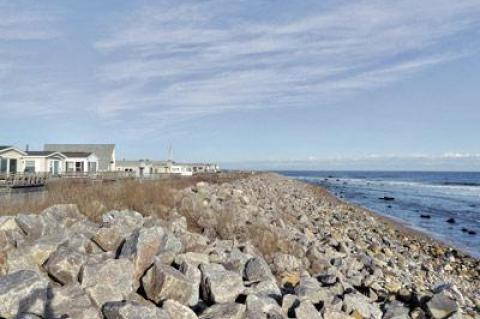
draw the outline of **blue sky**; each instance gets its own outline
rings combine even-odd
[[[221,1],[23,1],[0,1],[0,144],[30,145],[40,149],[44,143],[116,143],[119,158],[165,158],[168,144],[173,144],[175,159],[187,161],[217,161],[229,167],[349,169],[451,169],[480,170],[480,0],[324,1]]]

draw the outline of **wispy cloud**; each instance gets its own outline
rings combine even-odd
[[[61,88],[61,79],[52,80],[49,76],[48,67],[42,65],[36,57],[38,48],[45,44],[61,37],[61,32],[55,27],[58,17],[53,13],[42,10],[37,6],[31,3],[0,0],[0,114],[0,118],[16,116],[45,116],[58,112],[59,108],[52,97],[57,94],[62,95],[71,88]]]
[[[94,109],[104,117],[121,117],[134,110],[142,118],[169,119],[168,123],[220,112],[276,107],[318,106],[336,101],[354,93],[391,84],[434,65],[448,62],[476,51],[480,43],[473,41],[469,44],[453,43],[458,35],[476,31],[480,25],[480,3],[476,0],[450,1],[446,0],[404,1],[349,1],[333,6],[321,6],[293,15],[257,17],[239,12],[249,11],[239,9],[246,2],[199,1],[166,1],[140,9],[113,25],[111,35],[97,42],[95,47],[111,61],[99,69],[97,77],[109,89]]]

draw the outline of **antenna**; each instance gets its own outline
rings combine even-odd
[[[171,144],[169,144],[167,152],[168,152],[167,159],[169,161],[173,161],[173,149]]]

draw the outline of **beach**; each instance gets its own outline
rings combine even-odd
[[[130,210],[114,210],[103,213],[101,221],[91,221],[73,205],[55,205],[38,214],[19,214],[0,218],[0,241],[3,254],[0,260],[0,298],[5,301],[0,307],[0,317],[11,318],[20,311],[28,311],[40,316],[46,308],[36,304],[25,310],[19,307],[34,289],[24,286],[25,278],[41,292],[51,288],[54,300],[52,312],[67,315],[75,318],[122,318],[117,314],[132,311],[151,312],[162,318],[406,318],[480,318],[480,260],[393,220],[337,198],[324,188],[272,173],[258,173],[219,183],[200,182],[175,191],[173,205],[160,214],[144,214]],[[86,302],[80,303],[68,299],[74,295]],[[105,275],[105,281],[95,273]]]

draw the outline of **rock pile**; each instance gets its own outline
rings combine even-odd
[[[316,188],[272,174],[265,174],[220,185],[201,183],[177,193],[177,206],[165,220],[127,210],[107,212],[99,224],[87,220],[74,205],[55,205],[38,215],[28,214],[0,217],[0,318],[69,318],[78,319],[188,318],[249,319],[276,318],[325,319],[368,318],[407,319],[480,318],[480,263],[455,250],[395,227],[363,210],[338,201]]]

